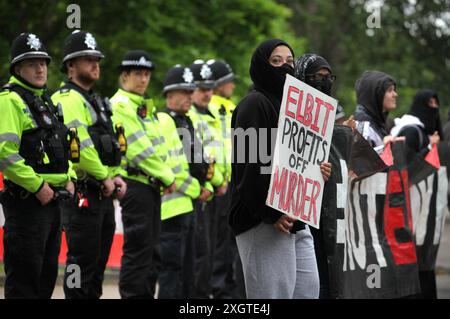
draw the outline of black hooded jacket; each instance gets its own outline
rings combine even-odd
[[[289,69],[286,65],[277,68],[270,65],[269,58],[273,50],[280,45],[284,45],[290,48],[288,44],[281,40],[273,39],[264,42],[257,48],[252,57],[250,69],[250,75],[254,84],[254,89],[245,97],[240,102],[233,113],[231,126],[234,130],[233,141],[233,156],[231,186],[232,197],[229,223],[235,235],[239,235],[262,222],[273,224],[281,217],[282,213],[265,205],[270,182],[270,170],[263,175],[260,169],[269,167],[270,163],[263,163],[258,155],[256,163],[249,161],[256,154],[249,154],[253,145],[258,151],[262,135],[258,135],[259,143],[249,145],[248,141],[243,145],[236,136],[239,130],[266,129],[267,137],[262,140],[266,142],[267,153],[264,149],[264,153],[272,156],[273,145],[271,132],[278,127],[278,120],[286,73],[293,73],[293,68]],[[245,154],[245,163],[238,163],[239,157]]]
[[[405,136],[405,141],[409,148],[418,153],[424,157],[428,153],[429,135],[433,135],[436,130],[439,134],[440,138],[444,140],[444,135],[440,120],[439,109],[430,107],[428,102],[434,97],[439,104],[439,100],[437,94],[431,90],[426,89],[420,91],[414,96],[409,113],[411,115],[416,116],[424,125],[424,127],[420,127],[416,125],[410,126],[406,126],[399,132],[398,136]]]
[[[356,91],[358,105],[354,114],[355,120],[360,122],[367,121],[378,135],[383,139],[387,135],[386,124],[387,113],[383,111],[383,102],[385,93],[390,86],[395,85],[395,81],[392,77],[385,73],[377,71],[365,71],[361,78],[357,80],[355,87]]]

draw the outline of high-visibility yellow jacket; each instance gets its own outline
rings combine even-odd
[[[164,137],[159,131],[159,125],[153,105],[152,100],[146,100],[142,96],[119,89],[111,99],[113,114],[112,120],[115,124],[120,123],[124,128],[128,145],[126,154],[121,165],[121,174],[128,178],[145,184],[149,184],[149,177],[154,177],[161,181],[166,187],[174,182],[175,178],[170,166],[165,162],[168,157],[168,151],[165,145]],[[146,104],[147,110],[147,115],[142,119],[138,114],[138,107]],[[142,174],[134,175],[130,175],[127,171],[127,166],[140,170]]]
[[[0,169],[3,173],[5,178],[33,193],[37,192],[45,181],[51,185],[56,186],[65,186],[67,182],[72,179],[76,179],[76,175],[70,163],[67,173],[43,174],[36,173],[32,167],[25,164],[24,158],[19,155],[19,150],[23,133],[31,129],[35,129],[37,125],[28,106],[24,101],[16,92],[5,90],[0,93]],[[9,79],[9,83],[19,85],[40,97],[44,94],[44,89],[36,89],[28,86],[13,76]]]
[[[88,127],[96,123],[97,116],[95,110],[82,94],[74,89],[63,89],[55,92],[52,96],[52,101],[56,104],[60,102],[64,117],[64,122],[68,128],[76,128],[80,142],[80,162],[73,165],[74,169],[80,174],[87,174],[100,181],[118,174],[118,167],[109,167],[103,164],[88,132]]]
[[[188,160],[184,152],[182,142],[178,133],[176,125],[171,115],[165,112],[158,113],[158,118],[160,122],[161,132],[165,139],[167,148],[169,149],[169,157],[167,162],[171,167],[176,179],[177,189],[174,193],[162,196],[161,217],[162,220],[168,219],[175,216],[193,211],[193,204],[192,200],[198,198],[201,192],[201,186],[198,180],[190,175]],[[207,187],[212,191],[213,191],[212,187]]]
[[[223,143],[220,134],[218,133],[220,128],[219,123],[212,113],[208,110],[205,112],[201,112],[193,105],[187,114],[190,118],[194,126],[197,137],[201,140],[206,156],[210,159],[215,161],[214,166],[214,174],[210,181],[214,187],[218,187],[224,184],[225,181],[223,173],[225,171],[223,162],[218,158],[222,155],[221,150]]]
[[[231,130],[231,123],[232,113],[237,106],[230,100],[225,98],[218,95],[213,95],[209,105],[209,110],[219,122],[219,133],[221,136],[223,142],[221,156],[219,155],[217,160],[222,162],[225,169],[222,175],[226,176],[226,179],[229,183],[231,180],[231,155],[232,151]]]

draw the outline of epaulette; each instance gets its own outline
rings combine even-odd
[[[60,89],[59,90],[60,94],[62,95],[66,95],[70,93],[70,88],[65,87]]]

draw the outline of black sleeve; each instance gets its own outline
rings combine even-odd
[[[400,132],[399,136],[405,136],[406,140],[406,145],[412,150],[417,153],[423,158],[427,155],[429,151],[428,147],[429,143],[429,138],[423,130],[412,127],[408,127]],[[419,134],[423,135],[421,140]],[[422,144],[421,142],[422,139]]]
[[[402,129],[399,134],[398,136],[404,136],[405,138],[405,142],[408,147],[415,152],[419,153],[421,149],[419,132],[417,128],[411,127],[407,127],[403,129]]]
[[[278,220],[282,213],[265,205],[270,182],[270,174],[261,174],[261,168],[268,164],[261,163],[259,157],[259,149],[256,145],[246,142],[244,148],[234,136],[233,141],[233,151],[234,155],[233,168],[233,174],[235,178],[237,190],[241,201],[255,217],[259,217],[264,223],[273,223]],[[270,142],[270,133],[271,123],[267,111],[268,109],[263,97],[255,93],[247,96],[240,104],[233,114],[235,118],[233,122],[233,127],[235,131],[239,128],[246,130],[250,129],[259,132],[259,129],[266,129],[269,133],[267,137]],[[237,155],[241,155],[242,160],[242,152],[245,152],[245,163],[238,163],[238,159]],[[256,156],[252,153],[256,150],[258,151],[256,155],[257,159],[256,163],[250,160]]]

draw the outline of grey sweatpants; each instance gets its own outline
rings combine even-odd
[[[261,223],[236,237],[237,244],[243,268],[247,298],[252,299],[313,299],[319,297],[319,279],[312,235],[308,227],[294,234],[284,234],[280,232],[271,224]]]

